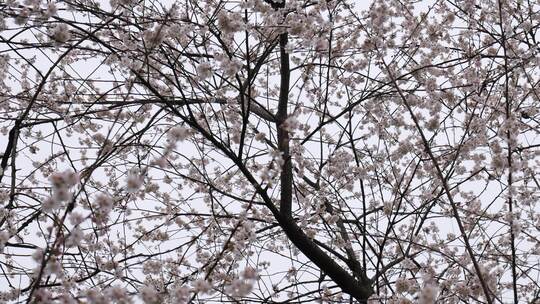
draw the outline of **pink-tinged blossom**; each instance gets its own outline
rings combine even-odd
[[[211,64],[207,62],[203,62],[197,66],[197,72],[198,76],[202,79],[206,79],[211,77],[213,73]]]
[[[143,34],[143,39],[149,48],[154,48],[161,44],[165,38],[167,34],[167,30],[166,28],[162,26],[161,26],[156,27],[156,28],[144,31]]]
[[[243,271],[241,275],[244,279],[249,280],[254,280],[258,279],[258,271],[254,268],[247,266]]]
[[[52,197],[47,197],[49,198],[44,199],[43,204],[42,202],[41,208],[43,212],[48,213],[52,212],[58,209],[62,206],[60,200],[51,198]]]
[[[80,224],[84,221],[84,217],[81,213],[74,211],[69,214],[69,221],[72,225],[76,226]]]
[[[319,52],[323,52],[328,50],[328,46],[329,46],[328,40],[324,37],[320,37],[314,40],[314,49]]]
[[[264,141],[265,137],[265,134],[261,132],[260,132],[255,135],[255,139],[259,141]]]
[[[252,291],[253,287],[253,282],[246,280],[236,279],[234,280],[233,280],[231,284],[226,287],[225,290],[227,293],[233,297],[242,297],[246,296]]]
[[[224,12],[218,15],[218,24],[221,30],[226,34],[235,32],[243,30],[244,26],[242,15],[238,13],[229,14],[229,13]]]
[[[48,290],[44,288],[39,288],[35,291],[33,300],[35,303],[44,304],[51,303],[52,301],[53,296],[51,292]]]
[[[420,304],[432,304],[436,303],[439,291],[438,287],[434,284],[430,283],[424,286],[421,290],[419,295],[418,302]]]
[[[63,268],[60,262],[56,256],[51,256],[48,261],[44,270],[46,275],[54,275],[59,276],[63,273]]]
[[[179,141],[183,141],[187,139],[190,135],[191,134],[188,128],[181,126],[177,126],[172,128],[168,131],[167,136],[168,140],[175,143]]]
[[[51,17],[56,15],[57,13],[57,7],[55,3],[53,2],[49,2],[46,7],[45,14],[45,15],[47,19]]]
[[[75,186],[79,181],[79,175],[73,171],[67,170],[68,171],[54,173],[49,176],[49,180],[50,180],[52,185],[54,188],[71,187]]]
[[[401,277],[397,279],[395,284],[396,288],[396,291],[399,293],[403,293],[409,291],[410,287],[410,282],[408,279]]]
[[[114,205],[114,200],[110,195],[101,193],[97,196],[95,201],[96,205],[100,210],[101,211],[105,213],[109,213],[112,209]]]
[[[30,16],[30,9],[27,7],[23,7],[15,17],[15,24],[20,25],[24,25],[28,20]]]
[[[77,304],[78,302],[72,295],[68,294],[63,294],[59,297],[58,302],[61,304]]]
[[[144,176],[142,172],[138,168],[134,167],[128,173],[126,183],[126,188],[129,193],[133,193],[139,190],[139,188],[143,185],[144,181]]]
[[[84,237],[84,235],[83,231],[79,228],[78,227],[74,229],[73,228],[70,233],[66,240],[66,243],[65,243],[67,247],[74,247],[79,246]]]
[[[2,252],[4,250],[5,246],[8,241],[10,237],[10,236],[9,232],[5,231],[0,231],[0,252]]]
[[[143,264],[143,266],[142,270],[144,274],[157,274],[161,273],[162,269],[162,262],[157,260],[149,260]]]
[[[154,287],[150,286],[145,286],[140,289],[139,294],[140,298],[142,299],[144,303],[149,304],[155,304],[159,302],[160,301],[160,297],[159,293]]]
[[[173,289],[172,294],[173,301],[175,301],[175,303],[184,304],[188,302],[189,300],[190,294],[190,290],[188,287],[184,286],[178,286]]]
[[[51,39],[57,43],[65,43],[71,38],[71,34],[68,25],[67,25],[63,23],[55,26],[51,31]]]
[[[52,194],[52,200],[58,203],[59,202],[66,202],[72,199],[72,194],[69,188],[65,187],[56,187],[58,188],[53,188]]]
[[[79,178],[78,174],[72,171],[68,170],[63,172],[55,172],[50,175],[49,178],[52,187],[51,188],[52,195],[44,200],[42,204],[42,210],[45,212],[51,212],[61,208],[63,203],[71,200],[73,194],[71,188],[79,183]]]
[[[38,263],[42,261],[44,256],[44,250],[42,248],[38,248],[33,252],[32,257],[32,258],[35,262],[39,262]]]
[[[133,302],[126,289],[120,286],[114,286],[107,288],[104,293],[107,295],[107,299],[114,303],[123,304],[128,304]]]
[[[106,295],[96,288],[92,288],[85,291],[87,292],[84,293],[89,304],[104,304],[109,303],[107,298]]]
[[[212,289],[212,287],[210,283],[206,280],[202,279],[197,279],[193,284],[193,291],[196,293],[209,293]]]

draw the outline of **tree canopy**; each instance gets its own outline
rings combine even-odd
[[[375,1],[335,0],[66,0],[9,0],[0,2],[0,301],[15,303],[429,303],[540,303],[540,220],[539,193],[540,146],[539,51],[540,2],[519,0],[397,0]]]

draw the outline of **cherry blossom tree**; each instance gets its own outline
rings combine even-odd
[[[540,303],[540,186],[537,175],[540,169],[540,43],[540,0],[391,0],[379,1],[331,0],[109,0],[5,0],[0,3],[0,301],[16,303]]]

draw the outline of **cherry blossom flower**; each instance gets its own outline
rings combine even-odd
[[[197,66],[197,74],[198,74],[200,78],[205,79],[211,77],[213,73],[211,64],[207,62],[203,62]]]
[[[143,176],[141,171],[137,168],[132,168],[128,173],[126,184],[128,192],[133,193],[139,190],[139,188],[143,185],[144,181],[144,176]]]
[[[71,34],[69,29],[67,25],[63,23],[57,25],[52,29],[51,34],[51,39],[55,41],[57,43],[65,43],[71,38]]]

